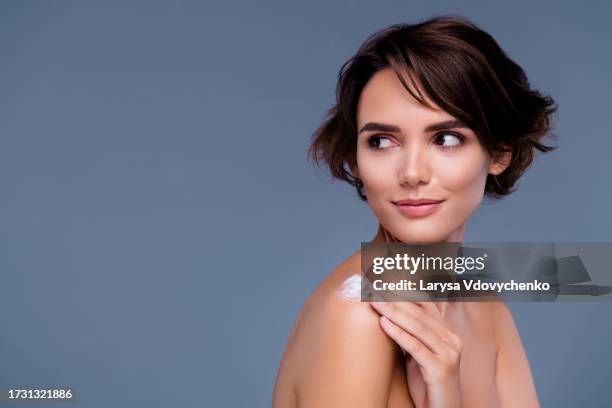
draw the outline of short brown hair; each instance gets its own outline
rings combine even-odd
[[[415,82],[415,77],[427,96],[442,109],[468,125],[476,134],[480,142],[492,157],[498,152],[512,151],[512,158],[507,168],[497,176],[488,174],[484,194],[491,198],[499,198],[515,191],[515,183],[530,165],[534,156],[534,148],[545,153],[557,148],[539,142],[546,135],[556,138],[550,131],[552,127],[552,115],[558,108],[553,99],[532,88],[522,68],[507,56],[492,36],[464,17],[453,15],[444,15],[431,18],[415,24],[394,24],[369,36],[354,55],[341,66],[336,87],[336,104],[328,110],[324,121],[313,134],[308,155],[318,166],[323,159],[328,165],[333,177],[343,180],[356,187],[358,195],[365,201],[362,181],[351,174],[350,168],[356,165],[357,133],[357,105],[362,90],[375,72],[388,67],[392,68],[406,90],[422,105],[430,107]],[[406,74],[418,95],[409,88],[402,74]]]

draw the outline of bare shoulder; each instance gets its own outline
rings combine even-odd
[[[494,300],[471,302],[464,302],[464,308],[469,316],[471,317],[471,321],[492,335],[495,343],[496,350],[499,354],[499,349],[503,346],[509,337],[514,337],[518,334],[511,310],[508,306],[500,297]]]
[[[512,314],[512,313],[507,304],[503,300],[499,299],[494,301],[483,302],[487,305],[486,312],[494,330],[497,348],[498,350],[502,344],[502,340],[511,332],[516,332],[516,328]]]
[[[385,406],[394,363],[398,350],[395,344],[380,327],[378,313],[366,302],[361,302],[359,294],[360,278],[359,250],[334,269],[308,298],[302,307],[295,329],[292,352],[295,357],[295,390],[300,406],[333,407],[355,406],[366,403],[366,406]]]
[[[502,299],[496,297],[496,300],[478,301],[471,301],[463,302],[464,308],[469,316],[471,317],[473,322],[477,322],[497,337],[498,330],[500,329],[500,323],[502,320],[507,323],[507,318],[511,316],[510,310]]]
[[[540,405],[527,354],[522,341],[521,336],[510,309],[504,301],[492,303],[495,319],[497,352],[496,367],[496,382],[499,399],[502,406],[539,408]]]

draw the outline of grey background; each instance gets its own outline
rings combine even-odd
[[[293,320],[307,295],[333,267],[375,234],[377,221],[348,185],[333,181],[305,160],[309,138],[331,104],[338,69],[369,34],[394,22],[411,22],[445,12],[465,15],[491,33],[512,58],[524,67],[534,86],[553,96],[560,105],[556,128],[560,150],[538,158],[514,195],[494,204],[485,202],[469,224],[465,241],[610,241],[610,120],[611,6],[605,2],[463,1],[412,2],[408,1],[210,2],[182,1],[4,1],[0,3],[0,277],[0,386],[74,386],[80,407],[210,406],[269,407],[276,373]],[[612,398],[609,364],[612,359],[611,303],[516,304],[510,304],[527,350],[541,401],[545,407],[607,406]]]

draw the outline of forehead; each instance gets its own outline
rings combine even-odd
[[[404,87],[392,68],[386,68],[374,74],[363,89],[359,99],[357,110],[358,128],[370,121],[377,121],[396,124],[419,123],[424,125],[431,122],[453,119],[451,115],[441,109],[430,99],[425,99],[434,109],[421,105]],[[411,85],[409,79],[405,77],[406,84]]]

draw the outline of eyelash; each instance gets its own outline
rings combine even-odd
[[[466,137],[459,133],[453,132],[441,132],[434,135],[434,140],[437,140],[439,136],[444,135],[452,135],[456,137],[460,140],[459,144],[452,146],[444,146],[440,145],[438,146],[444,150],[451,150],[460,147],[465,143]],[[382,134],[374,134],[367,138],[367,143],[370,148],[374,150],[383,150],[387,148],[382,148],[373,146],[372,140],[377,138],[384,139],[389,139],[391,138]]]

